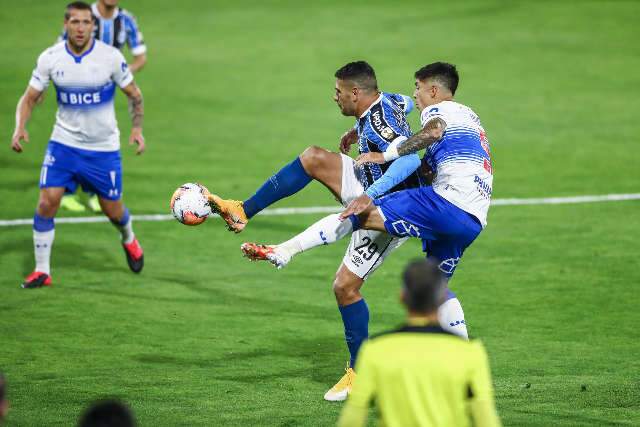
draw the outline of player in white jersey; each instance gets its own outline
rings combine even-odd
[[[126,44],[133,58],[128,69],[134,74],[143,68],[147,60],[146,52],[147,48],[135,17],[128,11],[118,6],[119,0],[99,0],[91,5],[95,23],[93,35],[95,39],[122,50]],[[79,191],[74,194],[66,194],[61,200],[61,208],[76,212],[86,211],[85,205],[97,214],[101,212],[97,195],[90,193],[88,198],[82,197]],[[64,29],[58,41],[66,41],[67,34]]]
[[[36,265],[34,272],[27,276],[21,287],[32,288],[51,285],[50,262],[51,247],[54,239],[54,218],[65,190],[73,190],[79,185],[98,194],[102,210],[121,233],[123,246],[130,269],[137,273],[141,271],[144,263],[143,250],[133,232],[131,218],[122,201],[122,179],[119,132],[115,116],[113,100],[117,84],[127,96],[133,125],[129,142],[138,146],[136,153],[140,154],[146,149],[141,127],[144,113],[142,95],[120,51],[93,38],[93,20],[90,6],[83,2],[73,2],[66,7],[65,28],[68,35],[67,40],[50,47],[40,55],[26,91],[18,103],[16,115],[16,126],[11,143],[12,149],[19,153],[23,150],[22,141],[29,142],[26,124],[40,96],[52,81],[57,93],[58,110],[54,127],[40,173],[40,195],[34,219],[34,245]]]
[[[485,225],[492,188],[492,172],[489,145],[477,115],[470,108],[452,101],[459,79],[454,65],[434,62],[416,71],[416,89],[414,96],[421,111],[423,130],[407,138],[403,137],[396,140],[382,152],[362,153],[355,162],[360,165],[370,163],[382,164],[427,148],[425,159],[436,173],[433,185],[387,193],[387,191],[415,170],[415,165],[393,162],[382,176],[360,196],[353,200],[342,214],[327,216],[298,235],[305,243],[305,250],[332,243],[359,229],[386,231],[395,237],[421,237],[427,257],[435,259],[445,275],[451,277],[465,249],[473,242]],[[461,306],[453,293],[449,291],[447,300],[440,308],[440,321],[443,328],[467,338],[466,324]],[[289,250],[286,243],[271,247],[272,251],[266,259],[281,269],[297,254]]]

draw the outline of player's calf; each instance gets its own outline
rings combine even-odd
[[[128,210],[124,205],[121,200],[114,201],[100,198],[100,204],[104,212],[121,235],[122,246],[124,250],[129,268],[135,273],[141,272],[144,266],[144,255],[143,250],[133,231],[131,215]]]

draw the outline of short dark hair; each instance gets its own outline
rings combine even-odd
[[[88,10],[92,15],[92,10],[91,6],[87,3],[82,1],[75,1],[70,3],[66,6],[65,13],[65,20],[68,20],[70,17],[70,11],[74,9],[77,10]]]
[[[136,423],[132,412],[126,404],[114,399],[108,399],[95,402],[84,412],[79,421],[78,426],[81,427],[134,427]]]
[[[429,79],[433,79],[450,90],[451,94],[454,95],[457,89],[459,81],[459,75],[455,65],[443,62],[435,62],[425,66],[416,71],[414,76],[417,80],[424,81]]]
[[[437,310],[444,300],[446,286],[446,280],[437,263],[429,259],[414,260],[406,267],[403,273],[404,295],[404,301],[408,309],[421,313],[429,313]]]
[[[335,77],[342,80],[348,80],[353,82],[360,88],[373,91],[378,89],[376,75],[374,70],[371,65],[365,61],[361,60],[348,63],[335,72]]]

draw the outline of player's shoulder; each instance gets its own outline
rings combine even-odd
[[[41,56],[47,56],[51,57],[65,53],[65,48],[66,42],[65,40],[61,40],[50,46],[44,50],[41,54]]]
[[[51,64],[57,61],[62,55],[66,55],[65,46],[66,41],[62,40],[50,46],[40,53],[38,57],[38,63],[42,65]]]
[[[95,43],[94,48],[99,56],[109,58],[114,58],[117,60],[124,57],[120,51],[120,50],[109,44],[105,43],[101,40],[95,39]]]
[[[459,340],[465,342],[462,338],[444,329],[438,325],[415,326],[409,325],[403,325],[403,326],[371,336],[369,339],[372,343],[377,342],[381,343],[389,339],[392,339],[403,336],[407,334],[417,334],[418,336],[431,337],[436,336],[450,338],[456,341]]]
[[[430,118],[438,116],[443,117],[447,117],[464,115],[472,118],[477,119],[477,115],[469,106],[453,101],[442,101],[439,103],[431,105],[423,109],[421,113],[421,118],[423,123]]]
[[[130,11],[126,9],[120,7],[119,11],[119,15],[126,21],[133,24],[133,25],[137,25],[136,18],[134,14]]]
[[[400,94],[384,92],[382,94],[385,102],[392,102],[397,104],[405,101],[404,96]]]

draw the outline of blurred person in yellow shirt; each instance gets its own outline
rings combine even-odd
[[[493,427],[501,425],[495,406],[493,390],[487,354],[482,344],[476,340],[467,341],[441,328],[438,323],[438,308],[445,299],[446,280],[435,263],[429,260],[419,260],[409,264],[404,271],[401,299],[408,312],[407,323],[399,329],[378,335],[365,342],[360,350],[356,367],[358,374],[338,422],[338,427],[365,426],[370,404],[374,401],[381,419],[380,425],[391,427],[433,426],[452,427]]]

